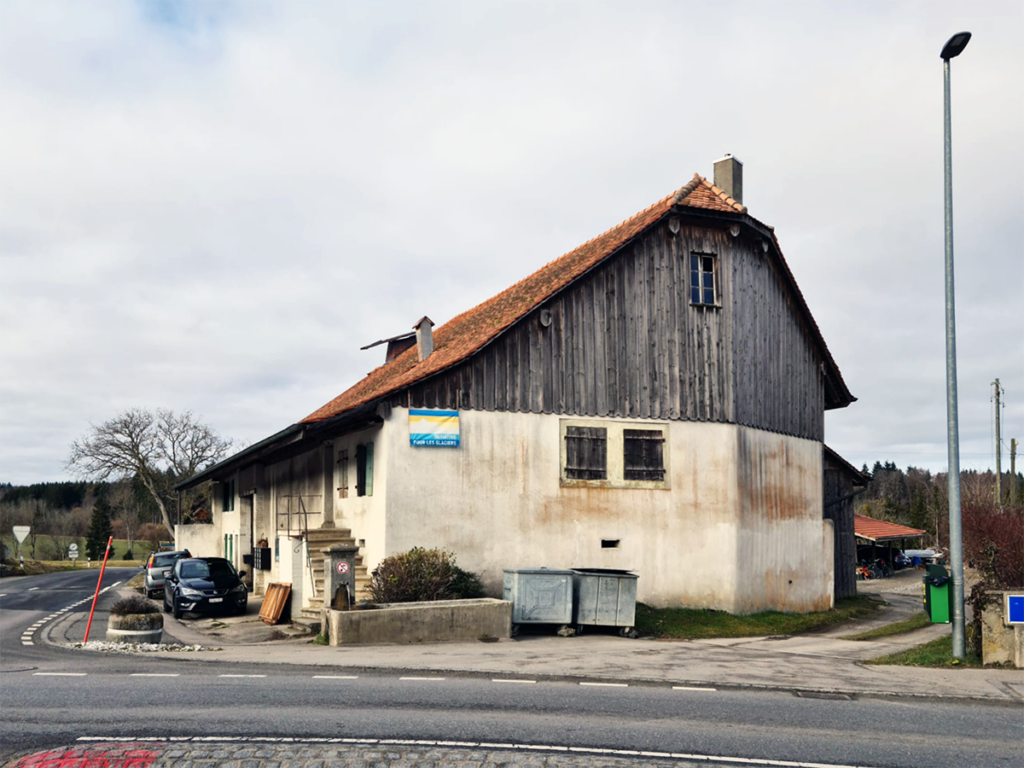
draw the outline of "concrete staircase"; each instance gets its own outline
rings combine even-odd
[[[339,544],[356,547],[356,542],[349,529],[339,528],[322,528],[308,531],[307,541],[314,578],[316,597],[309,598],[309,604],[302,607],[301,620],[319,624],[324,603],[324,566],[325,558],[322,550]],[[357,553],[355,557],[355,565],[356,601],[371,599],[368,590],[370,578],[367,567],[363,563],[362,555]]]

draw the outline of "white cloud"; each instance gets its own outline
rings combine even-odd
[[[972,29],[975,40],[953,67],[958,336],[963,466],[991,465],[991,380],[999,375],[1007,391],[1004,436],[1024,433],[1024,348],[1020,331],[1024,241],[1024,112],[1017,79],[1024,57],[1015,37],[1024,15],[1018,3],[486,3],[194,3],[40,3],[0,4],[0,147],[0,356],[0,479],[21,482],[61,478],[68,443],[95,422],[134,404],[195,410],[228,436],[255,441],[317,409],[379,363],[380,351],[358,352],[363,344],[407,329],[423,313],[442,323],[680,186],[727,151],[745,161],[746,201],[753,215],[775,226],[787,258],[858,404],[828,415],[828,442],[855,463],[878,459],[938,468],[945,465],[942,252],[942,42],[956,30]]]

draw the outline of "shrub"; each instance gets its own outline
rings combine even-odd
[[[412,548],[412,550],[385,558],[373,572],[369,586],[369,590],[375,602],[384,603],[423,602],[482,596],[479,578],[474,574],[463,570],[456,565],[454,555],[439,549]]]
[[[962,508],[963,551],[965,559],[982,572],[990,587],[998,589],[1011,589],[1024,586],[1024,507],[1005,507],[1001,510],[993,503],[980,504],[965,504]]]
[[[132,595],[118,600],[110,607],[110,614],[120,616],[135,614],[142,614],[159,613],[160,609],[151,601],[139,595]]]

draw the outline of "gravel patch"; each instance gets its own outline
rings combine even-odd
[[[194,652],[219,651],[223,648],[198,645],[187,645],[179,643],[164,644],[142,643],[119,643],[103,641],[92,641],[88,643],[79,642],[66,644],[65,647],[83,650],[124,653],[180,652]]]

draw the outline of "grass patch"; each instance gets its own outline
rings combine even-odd
[[[954,659],[952,653],[952,638],[951,634],[910,649],[865,661],[866,664],[935,667],[983,667],[982,660],[970,651],[969,642],[965,660]]]
[[[857,634],[845,636],[839,639],[857,641],[863,641],[902,634],[914,631],[931,625],[932,623],[929,617],[923,611],[907,619]]]
[[[884,603],[872,597],[860,596],[837,601],[835,608],[828,611],[806,614],[795,614],[770,611],[743,616],[737,616],[721,611],[678,608],[656,609],[639,602],[636,607],[636,628],[641,634],[663,638],[690,639],[773,635],[789,635],[825,629],[856,619],[873,617]]]
[[[329,646],[329,637],[325,634],[321,633],[312,638],[308,643],[321,646]]]
[[[125,587],[136,589],[141,591],[145,591],[145,572],[143,571],[135,575],[126,583]]]

